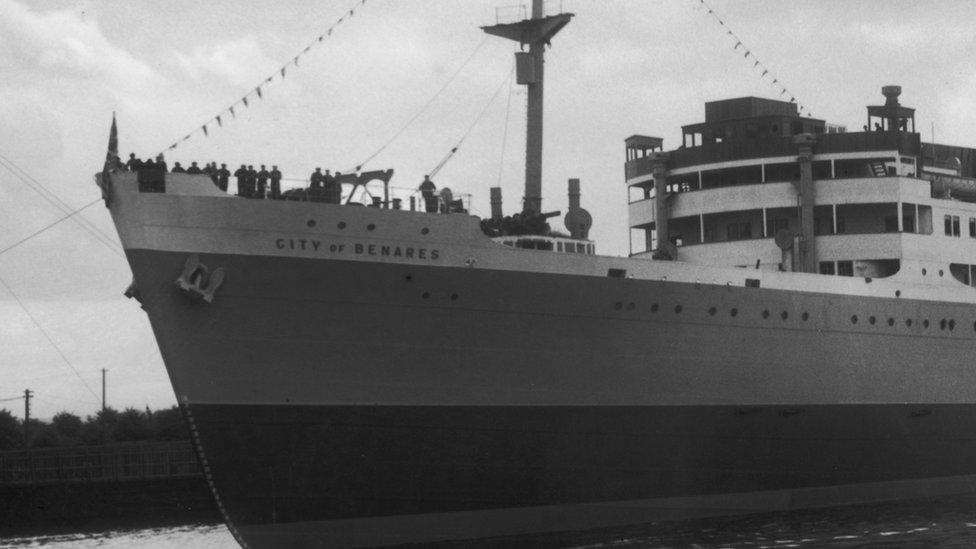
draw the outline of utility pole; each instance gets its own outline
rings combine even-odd
[[[102,412],[104,413],[106,409],[106,369],[102,367],[101,371],[102,375]]]
[[[24,394],[25,403],[24,426],[24,443],[25,447],[29,447],[30,443],[30,433],[29,429],[30,413],[30,401],[32,393],[31,389],[25,389]]]

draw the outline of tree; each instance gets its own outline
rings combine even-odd
[[[81,443],[83,429],[84,425],[80,417],[68,412],[62,411],[54,416],[51,421],[52,427],[58,438],[60,445],[77,445]]]
[[[21,422],[10,412],[5,409],[0,409],[0,450],[12,449],[21,447],[23,443],[23,434]]]

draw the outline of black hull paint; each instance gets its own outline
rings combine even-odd
[[[970,428],[976,421],[976,405],[870,405],[786,407],[585,407],[215,406],[190,406],[217,486],[231,518],[238,526],[342,519],[695,496],[741,492],[774,491],[967,475],[976,471],[976,440]]]

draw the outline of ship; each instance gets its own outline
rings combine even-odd
[[[798,114],[795,103],[747,96],[705,103],[705,122],[683,126],[683,144],[666,152],[661,138],[637,134],[624,140],[631,250],[627,257],[602,256],[587,235],[593,218],[579,205],[579,181],[569,181],[568,235],[551,232],[541,205],[543,50],[573,14],[546,14],[535,0],[531,18],[483,29],[528,47],[517,53],[518,81],[528,89],[525,204],[519,214],[503,217],[499,190],[491,192],[492,218],[478,219],[449,197],[427,195],[411,209],[385,195],[368,206],[313,200],[254,200],[222,192],[206,175],[126,171],[118,166],[114,124],[107,167],[96,177],[134,274],[127,292],[146,312],[215,502],[236,540],[244,547],[375,546],[498,538],[619,527],[651,522],[968,494],[976,492],[976,370],[970,361],[976,346],[976,260],[976,149],[923,142],[898,86],[884,86],[885,104],[869,106],[863,132]],[[392,171],[354,174],[346,186],[389,181]]]

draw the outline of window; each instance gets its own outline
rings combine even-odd
[[[889,233],[898,232],[898,220],[897,215],[890,215],[884,217],[884,232]]]
[[[944,229],[945,235],[959,237],[961,233],[960,232],[960,220],[959,216],[944,215]]]
[[[917,231],[915,231],[914,214],[907,214],[903,216],[903,232],[908,232],[913,233]],[[976,219],[973,220],[976,221]]]
[[[751,222],[739,222],[737,223],[731,223],[727,225],[727,240],[752,239]]]
[[[837,234],[842,234],[846,232],[845,218],[839,215],[836,219]]]
[[[829,261],[827,262],[819,262],[819,270],[820,274],[825,275],[835,275],[835,266],[834,262]]]
[[[853,276],[853,261],[837,261],[837,274],[841,276]]]
[[[767,219],[767,236],[772,237],[780,230],[789,228],[789,220],[784,218],[780,218],[776,219]]]
[[[970,237],[976,238],[976,218],[971,217],[970,219],[969,217],[969,233]]]

